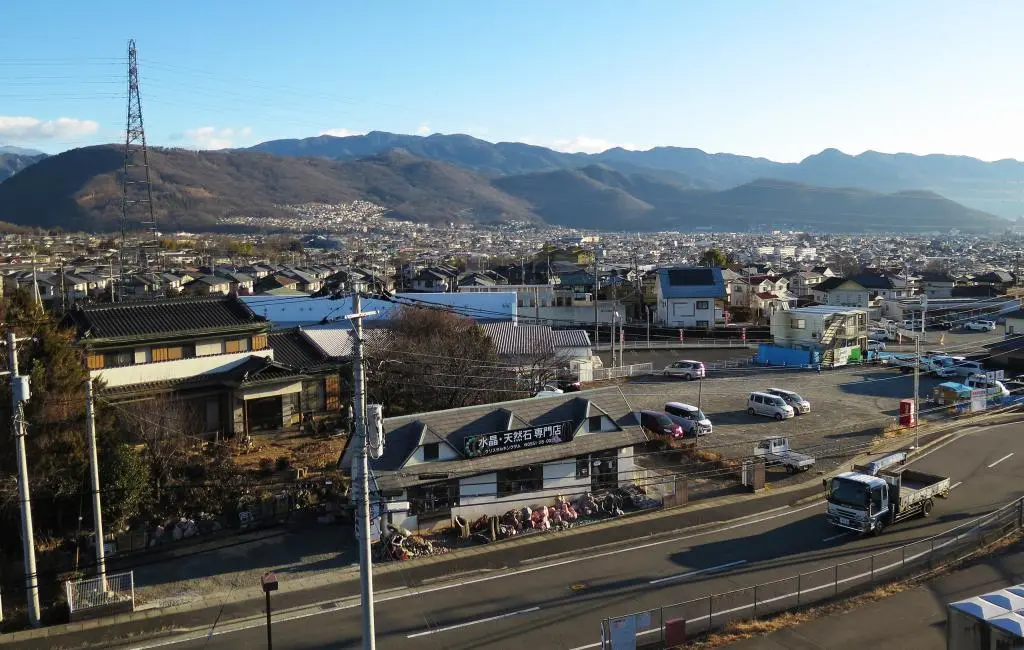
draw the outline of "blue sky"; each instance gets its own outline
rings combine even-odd
[[[853,154],[866,150],[967,154],[985,159],[1024,158],[1024,129],[1021,125],[1024,2],[992,0],[977,3],[930,1],[645,0],[640,2],[590,0],[383,2],[229,0],[158,2],[41,0],[5,3],[0,22],[0,142],[54,151],[124,138],[126,40],[137,39],[145,126],[150,144],[208,148],[248,145],[271,139],[380,130],[408,133],[469,133],[488,140],[520,140],[564,150],[594,151],[609,147],[687,146],[793,161],[832,146]]]

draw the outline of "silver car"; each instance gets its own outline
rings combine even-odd
[[[768,388],[765,392],[782,398],[793,410],[796,415],[806,414],[810,412],[811,406],[810,402],[803,398],[795,392],[777,388]]]

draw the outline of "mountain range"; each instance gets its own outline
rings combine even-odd
[[[365,135],[341,137],[321,136],[296,140],[273,140],[256,145],[249,149],[287,156],[310,156],[346,161],[400,147],[417,156],[452,163],[489,175],[508,175],[578,168],[597,163],[625,172],[644,172],[689,189],[726,190],[764,177],[823,187],[855,187],[882,193],[922,190],[935,193],[975,209],[1014,219],[1024,214],[1024,163],[1014,160],[987,162],[965,156],[892,154],[870,151],[854,156],[830,148],[796,163],[780,163],[769,159],[722,153],[710,154],[696,148],[658,147],[643,151],[613,148],[597,154],[564,153],[538,146],[512,142],[492,143],[466,135],[442,135],[422,136],[372,132]]]
[[[46,157],[46,154],[40,153],[19,153],[19,151],[28,152],[32,150],[22,150],[15,147],[0,147],[0,182]]]
[[[646,167],[629,160],[594,161],[594,157],[511,143],[492,145],[467,136],[398,136],[375,134],[355,140],[340,138],[283,144],[266,143],[255,150],[215,151],[151,148],[149,158],[155,216],[163,229],[215,229],[221,216],[289,216],[282,205],[312,202],[333,203],[366,200],[389,208],[395,217],[432,223],[528,221],[607,230],[746,230],[752,226],[840,232],[961,230],[983,232],[1005,229],[1009,222],[926,191],[874,192],[865,189],[815,186],[786,180],[759,178],[725,189],[711,189],[727,177],[747,174],[761,159],[707,156],[689,169],[702,172],[699,178],[677,170]],[[97,231],[117,229],[120,219],[123,146],[101,145],[72,150],[37,161],[0,184],[0,220],[23,225]],[[321,147],[341,144],[340,160],[322,156]],[[291,146],[310,157],[283,155]],[[392,145],[411,142],[414,150]],[[614,159],[623,151],[604,152]]]

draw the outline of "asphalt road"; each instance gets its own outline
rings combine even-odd
[[[376,625],[378,648],[562,648],[575,650],[597,647],[601,619],[804,573],[934,535],[1024,494],[1024,425],[1012,424],[967,431],[915,461],[915,469],[949,475],[956,486],[947,500],[939,500],[931,518],[905,522],[889,529],[881,537],[858,537],[827,526],[821,502],[777,510],[701,532],[656,538],[642,543],[581,550],[576,553],[524,563],[508,571],[489,572],[377,594]],[[361,617],[357,599],[314,606],[283,615],[273,624],[273,645],[279,649],[317,649],[359,647]],[[216,629],[212,636],[173,638],[130,646],[135,648],[216,649],[264,647],[267,629],[259,621]],[[900,625],[896,620],[882,620],[878,625]]]

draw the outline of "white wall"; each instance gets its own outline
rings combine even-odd
[[[283,387],[273,388],[266,388],[261,390],[247,391],[243,396],[243,400],[251,400],[297,393],[301,393],[302,389],[302,382],[294,382]]]
[[[407,467],[420,464],[456,460],[460,458],[459,454],[447,443],[438,441],[439,454],[437,460],[428,461],[424,461],[423,446],[418,447],[404,466]]]
[[[632,447],[618,449],[618,471],[619,485],[624,486],[632,483],[633,476],[633,472],[635,468],[634,455],[634,448]]]
[[[92,378],[104,381],[107,387],[115,387],[177,379],[183,379],[205,374],[227,371],[254,356],[258,356],[273,359],[273,349],[193,358],[93,370],[89,373]]]
[[[692,328],[697,326],[697,321],[707,321],[709,329],[716,323],[715,298],[687,298],[685,299],[665,299],[658,302],[658,314],[662,324],[671,327],[683,327]],[[708,305],[707,309],[698,309],[696,305],[697,301],[705,301]]]

